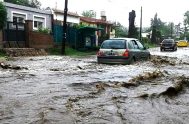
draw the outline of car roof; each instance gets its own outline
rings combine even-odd
[[[135,38],[112,38],[108,40],[128,40],[126,41],[133,40],[139,40]]]
[[[166,40],[175,40],[173,39],[163,39]]]

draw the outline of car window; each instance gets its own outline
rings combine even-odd
[[[136,41],[139,47],[139,49],[144,49],[144,47],[138,40]]]
[[[131,41],[133,45],[134,50],[135,49],[139,49],[139,47],[136,41],[134,40]]]
[[[175,41],[172,39],[165,39],[161,42],[164,43],[173,43]]]
[[[130,49],[134,49],[134,47],[132,41],[131,41],[129,42],[128,43],[128,48]]]
[[[103,42],[101,46],[101,48],[108,49],[125,49],[126,47],[126,43],[125,42],[127,41],[123,40],[107,40]]]

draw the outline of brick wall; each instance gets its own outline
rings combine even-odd
[[[40,33],[38,32],[30,31],[29,34],[29,46],[32,48],[52,48],[54,45],[53,37],[51,35],[47,34]]]
[[[24,21],[26,22],[26,46],[32,48],[40,48],[38,49],[42,48],[44,49],[48,48],[52,48],[54,45],[54,43],[52,35],[48,34],[41,33],[33,31],[33,21],[29,20]]]

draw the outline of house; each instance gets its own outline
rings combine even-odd
[[[4,2],[4,4],[7,10],[7,17],[8,21],[12,22],[23,23],[26,21],[24,20],[32,20],[33,22],[33,30],[36,30],[42,27],[43,28],[47,28],[51,30],[52,28],[52,15],[51,11],[42,10],[34,8],[18,5],[10,3]],[[23,25],[20,25],[19,28],[22,28]]]
[[[47,29],[52,30],[52,15],[51,11],[47,11],[33,8],[19,5],[6,2],[3,2],[3,3],[7,10],[7,22],[4,29],[3,28],[2,35],[3,36],[2,43],[4,48],[48,48],[53,47],[54,44],[52,35],[48,34],[50,32],[44,33],[41,29],[41,32],[35,31],[41,28],[45,29],[44,31]]]
[[[64,13],[64,11],[62,10],[56,9],[52,9],[53,18],[57,25],[58,24],[63,25]],[[67,12],[67,24],[70,25],[79,24],[80,22],[80,16],[76,13],[71,12]]]
[[[102,41],[107,39],[111,37],[111,38],[115,37],[115,30],[113,30],[113,23],[110,22],[106,20],[105,12],[103,12],[105,11],[101,12],[101,19],[98,19],[86,17],[80,17],[80,24],[95,28],[96,28],[94,36],[95,38],[95,42],[96,46],[99,46],[102,42]],[[88,39],[90,38],[85,38]],[[89,37],[91,37],[90,35]]]

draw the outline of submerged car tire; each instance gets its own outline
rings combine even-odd
[[[134,62],[136,61],[135,57],[132,57],[129,63],[130,64],[136,63]]]
[[[150,60],[151,59],[151,55],[149,54],[147,58],[147,60]]]

